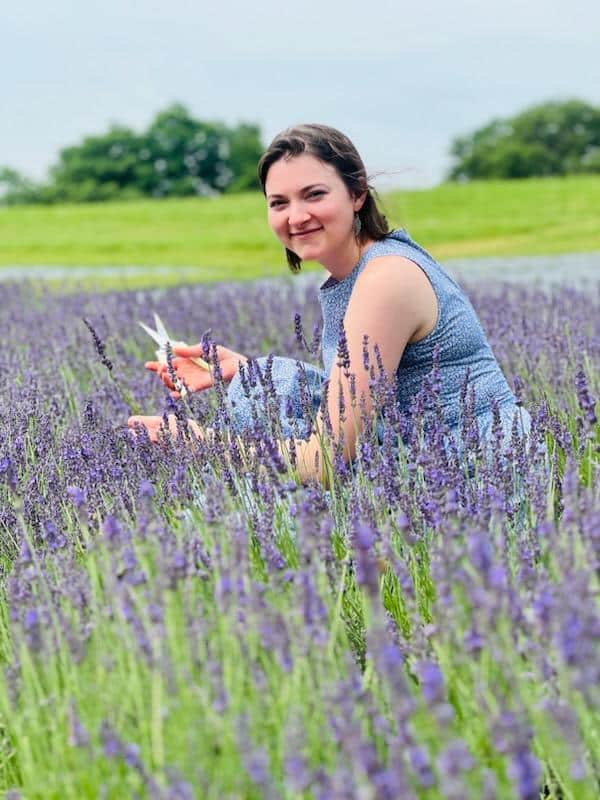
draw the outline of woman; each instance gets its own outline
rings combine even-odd
[[[345,459],[353,459],[362,424],[351,414],[340,415],[340,406],[350,409],[352,392],[360,399],[368,417],[372,409],[369,372],[363,367],[365,348],[371,363],[381,363],[388,378],[395,383],[396,402],[410,420],[411,404],[431,370],[436,352],[439,371],[441,410],[452,435],[459,438],[461,392],[467,379],[480,432],[485,438],[492,432],[492,405],[498,405],[504,436],[509,436],[519,408],[494,356],[472,306],[460,288],[429,255],[402,230],[390,231],[386,220],[377,207],[362,160],[349,138],[328,126],[308,124],[286,129],[274,139],[259,163],[259,177],[267,201],[269,226],[285,247],[289,267],[297,273],[303,260],[317,260],[329,274],[319,292],[323,315],[323,373],[307,366],[309,380],[317,395],[321,382],[328,377],[327,408],[334,440],[343,440]],[[234,424],[239,430],[251,421],[251,401],[242,390],[239,368],[247,359],[232,351],[218,347],[218,357],[234,412]],[[294,442],[300,481],[328,480],[322,450],[323,413],[317,413],[316,433]],[[200,346],[175,349],[174,370],[192,392],[210,387],[211,376],[188,359],[202,354]],[[272,362],[273,380],[283,408],[285,399],[297,393],[297,364],[291,359],[277,358]],[[129,425],[145,424],[151,438],[156,440],[162,417],[131,417]],[[151,361],[145,367],[157,372],[166,386],[176,393],[166,367]],[[342,324],[347,346],[342,370],[336,357]],[[528,430],[529,414],[521,410],[519,423]],[[190,424],[199,437],[204,433],[194,422]],[[279,444],[284,452],[290,447],[285,438]]]

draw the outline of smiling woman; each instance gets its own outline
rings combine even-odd
[[[300,481],[328,480],[327,464],[337,443],[342,445],[345,460],[352,460],[365,425],[374,415],[373,382],[384,379],[392,388],[391,401],[403,416],[408,437],[419,394],[435,369],[438,388],[436,403],[447,437],[460,448],[465,431],[463,412],[467,407],[483,440],[498,435],[498,424],[506,440],[517,426],[524,434],[529,428],[529,414],[519,407],[496,360],[469,300],[438,263],[403,230],[390,230],[379,209],[363,163],[352,142],[341,132],[323,125],[300,125],[283,131],[273,141],[259,162],[258,173],[267,202],[269,225],[285,249],[290,270],[298,272],[304,260],[318,261],[328,273],[318,293],[323,314],[322,354],[324,370],[286,358],[265,357],[252,362],[225,348],[216,348],[215,357],[228,388],[233,432],[253,427],[259,401],[256,374],[268,373],[280,414],[280,449],[285,457],[293,453]],[[147,364],[178,397],[173,378],[183,381],[191,392],[211,386],[213,378],[189,360],[202,354],[201,346],[174,349],[173,372],[155,361]],[[129,425],[145,424],[152,439],[157,439],[162,417],[131,417]],[[308,395],[317,416],[313,424],[307,423],[299,397]],[[195,423],[191,428],[200,438],[205,434]]]

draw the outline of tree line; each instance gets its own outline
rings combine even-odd
[[[600,109],[579,100],[569,100],[562,102],[549,102],[534,106],[510,118],[493,120],[473,133],[453,140],[449,150],[454,162],[447,177],[451,180],[506,179],[600,173]]]
[[[205,122],[195,119],[182,104],[174,104],[157,114],[145,131],[138,133],[127,127],[113,126],[106,133],[87,137],[79,144],[62,149],[45,182],[36,183],[10,167],[0,167],[0,202],[6,204],[102,201],[120,199],[202,196],[259,189],[256,166],[263,149],[259,126],[245,123],[231,128],[220,122]],[[455,138],[449,147],[453,162],[447,177],[451,182],[483,179],[503,179],[600,173],[600,109],[577,99],[536,105],[510,118],[496,119],[468,135]]]
[[[244,123],[231,128],[220,122],[205,122],[195,119],[183,105],[174,104],[157,114],[145,131],[138,133],[127,127],[114,126],[104,134],[86,137],[82,143],[63,149],[44,183],[36,183],[8,167],[0,168],[0,186],[5,204],[101,201],[153,197],[208,196],[225,192],[258,189],[256,165],[263,149],[259,127]]]

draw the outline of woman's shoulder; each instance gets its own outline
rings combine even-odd
[[[384,255],[401,255],[411,257],[415,260],[414,255],[420,256],[435,264],[436,262],[432,255],[411,238],[411,237],[405,228],[398,228],[390,231],[381,239],[375,241],[366,251],[367,260]]]
[[[462,291],[456,282],[430,252],[415,241],[405,229],[399,228],[391,231],[383,238],[377,241],[366,250],[362,270],[370,261],[386,256],[399,256],[409,260],[416,264],[427,276],[436,289],[445,289],[453,292]]]

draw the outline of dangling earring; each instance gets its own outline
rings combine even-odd
[[[362,229],[362,223],[358,212],[355,212],[354,216],[353,225],[353,231],[356,239],[358,240],[360,233]]]

